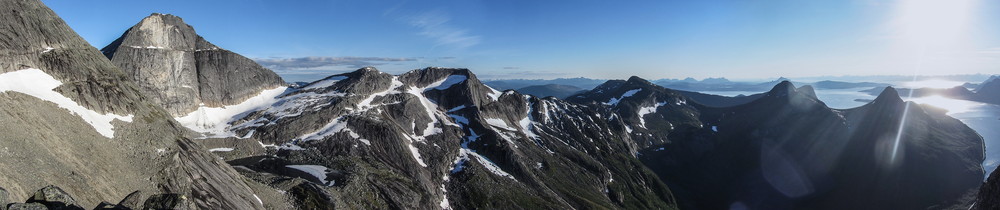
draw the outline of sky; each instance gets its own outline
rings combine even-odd
[[[100,48],[110,43],[138,21],[152,13],[166,13],[180,16],[209,42],[253,59],[291,81],[309,81],[371,65],[390,74],[431,66],[469,68],[483,79],[542,79],[584,77],[606,79],[622,79],[634,75],[649,79],[726,77],[732,79],[858,75],[907,75],[1000,74],[1000,1],[976,0],[660,0],[609,1],[587,0],[565,1],[510,0],[506,1],[469,0],[272,1],[254,0],[216,0],[210,1],[42,0],[92,45]]]

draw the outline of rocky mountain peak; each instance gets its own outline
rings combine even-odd
[[[797,92],[795,86],[790,82],[786,80],[780,82],[776,85],[769,91],[768,90],[768,95],[773,96],[785,96]]]
[[[796,89],[797,92],[804,94],[812,98],[818,98],[816,94],[815,89],[810,85],[804,85]]]
[[[978,89],[975,91],[978,93],[983,92],[981,93],[986,93],[992,91],[995,93],[1000,93],[1000,77],[996,76],[992,76],[991,78],[982,83]]]
[[[631,85],[646,86],[657,86],[647,80],[637,76],[632,76],[626,80],[626,84],[627,83]]]
[[[207,41],[196,33],[193,27],[185,23],[182,18],[173,15],[154,13],[127,30],[121,37],[102,49],[102,53],[129,76],[151,100],[167,109],[171,114],[177,117],[186,115],[202,106],[218,107],[240,103],[247,99],[260,94],[264,90],[278,88],[286,84],[278,75],[247,58],[227,50],[222,49]]]
[[[874,99],[872,103],[875,104],[899,104],[903,103],[903,101],[900,97],[898,91],[894,88],[890,86],[888,87],[887,87]]]

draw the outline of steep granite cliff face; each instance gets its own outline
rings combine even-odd
[[[263,90],[281,87],[285,84],[278,75],[247,58],[233,52],[217,47],[200,36],[179,17],[167,14],[152,14],[127,30],[121,37],[102,49],[103,54],[126,73],[153,102],[161,105],[174,116],[184,116],[201,106],[214,107],[236,104],[257,95]]]
[[[48,185],[60,185],[64,191],[77,196],[76,203],[82,206],[96,206],[99,201],[118,199],[134,191],[173,193],[186,196],[193,207],[211,209],[260,209],[264,207],[254,199],[254,192],[236,171],[183,136],[188,132],[169,118],[169,114],[156,104],[146,102],[145,96],[125,72],[115,66],[68,27],[65,22],[38,0],[0,0],[0,126],[0,159],[0,183],[13,198],[27,198],[29,193]]]

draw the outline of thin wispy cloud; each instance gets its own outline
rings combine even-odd
[[[324,68],[329,69],[345,68],[352,69],[362,68],[368,66],[377,66],[395,63],[410,62],[418,61],[418,58],[403,58],[381,57],[299,57],[297,58],[259,58],[254,60],[261,65],[274,70],[311,70]]]
[[[448,15],[440,11],[431,11],[413,17],[409,19],[408,23],[412,26],[420,29],[419,35],[434,39],[436,45],[441,46],[447,46],[459,49],[463,49],[477,45],[481,42],[481,36],[470,34],[468,30],[453,25],[449,23],[451,19]]]

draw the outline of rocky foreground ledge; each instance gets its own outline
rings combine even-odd
[[[43,210],[47,209],[70,210],[81,210],[85,209],[77,204],[73,197],[58,187],[49,185],[37,191],[23,203],[9,203],[8,192],[4,189],[0,187],[0,205],[0,210]],[[117,204],[113,204],[108,202],[102,202],[92,209],[109,209],[120,210],[143,209],[193,209],[191,204],[186,197],[180,194],[166,193],[168,194],[158,194],[150,196],[143,201],[141,191],[136,191],[129,194]]]

